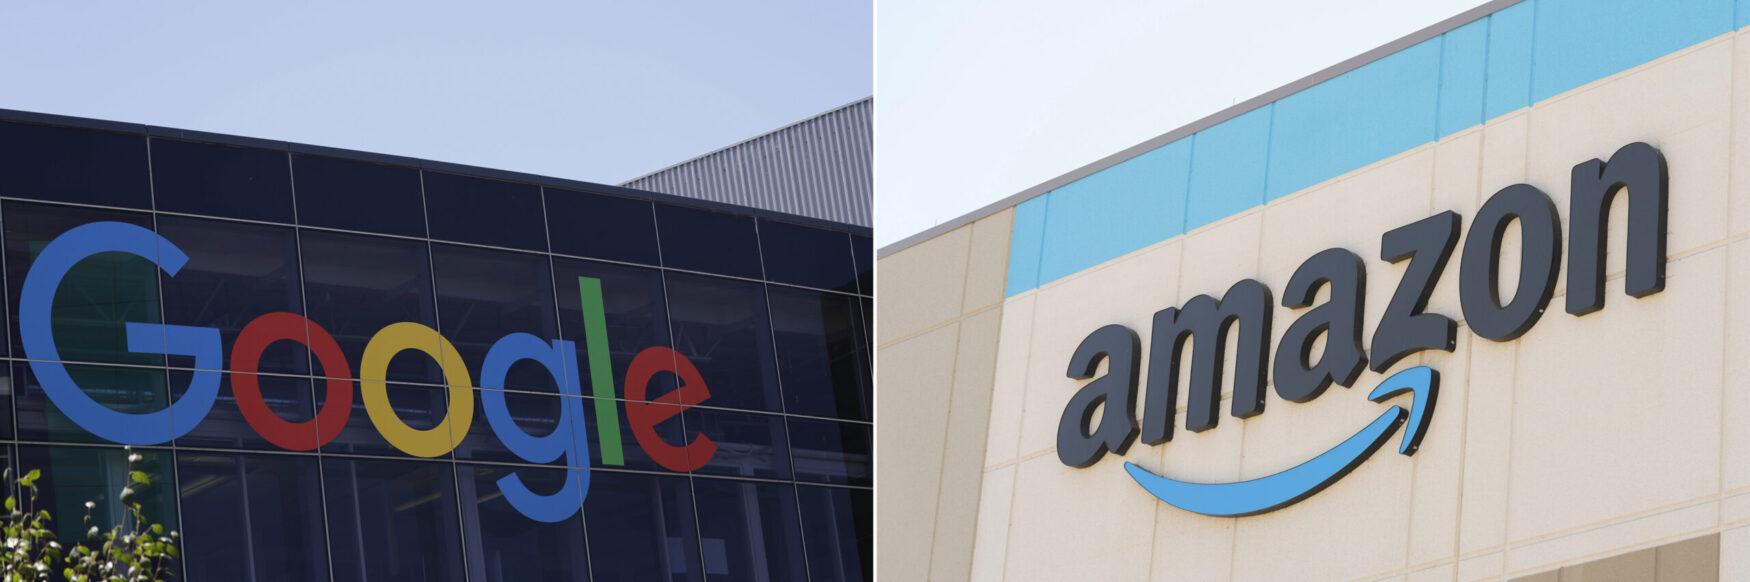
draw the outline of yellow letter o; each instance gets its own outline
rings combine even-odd
[[[386,441],[399,450],[413,456],[430,458],[446,454],[461,442],[469,430],[473,419],[473,403],[472,382],[464,362],[453,344],[432,328],[413,322],[398,322],[384,328],[374,335],[366,346],[360,367],[361,396],[370,419]],[[446,416],[436,427],[426,430],[415,429],[401,420],[392,408],[387,395],[385,382],[387,367],[393,356],[408,349],[421,351],[439,363],[449,388],[449,404]]]

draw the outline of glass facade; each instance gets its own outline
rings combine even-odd
[[[39,506],[55,512],[63,539],[81,539],[86,500],[100,523],[120,513],[113,496],[127,477],[122,442],[133,443],[156,482],[139,494],[149,516],[184,534],[183,580],[375,581],[867,580],[872,566],[871,248],[867,230],[620,189],[450,168],[437,171],[418,162],[213,136],[197,137],[0,120],[0,241],[8,333],[0,337],[0,442],[6,465],[45,472]]]

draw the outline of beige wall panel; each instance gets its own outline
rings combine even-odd
[[[1458,292],[1458,272],[1463,252],[1463,234],[1480,205],[1481,157],[1485,131],[1481,128],[1474,128],[1446,138],[1434,146],[1435,153],[1433,193],[1429,215],[1451,210],[1460,216],[1460,238],[1430,299],[1427,312],[1442,314],[1461,322],[1463,318]]]
[[[1457,577],[1456,563],[1446,563],[1415,570],[1402,577],[1407,582],[1450,582]]]
[[[1501,546],[1506,540],[1506,534],[1509,457],[1513,440],[1514,365],[1517,346],[1511,343],[1499,343],[1472,336],[1469,344],[1470,358],[1467,374],[1464,456],[1459,529],[1459,553],[1463,556]],[[1469,329],[1459,328],[1458,334],[1470,334]]]
[[[884,575],[900,579],[922,579],[927,576],[940,487],[943,451],[959,327],[957,322],[879,349],[877,356],[882,395],[876,403],[880,427],[876,450],[887,452],[877,456],[877,518],[881,525],[877,534],[881,550],[878,565]],[[906,453],[894,456],[893,450]]]
[[[961,315],[966,281],[966,272],[973,228],[969,225],[897,252],[878,261],[877,296],[881,298],[879,304],[887,308],[877,308],[877,345],[884,345],[895,339],[916,333]]]
[[[1152,501],[1155,530],[1152,580],[1163,582],[1177,580],[1209,580],[1229,578],[1234,557],[1234,536],[1237,520],[1199,515],[1156,501],[1130,479],[1120,465],[1108,467],[1102,464],[1088,470],[1106,472],[1109,479],[1120,479],[1130,484],[1131,494]],[[1155,463],[1138,462],[1143,468],[1182,480],[1206,482],[1229,482],[1239,480],[1244,432],[1238,423],[1199,433],[1176,430],[1171,441],[1155,446],[1162,457]],[[1231,405],[1231,400],[1221,402],[1223,411]],[[1182,410],[1175,426],[1182,429]]]
[[[1016,466],[1010,465],[992,470],[984,474],[978,505],[978,514],[971,569],[970,580],[984,582],[1004,579],[1014,488]]]
[[[1732,116],[1731,149],[1732,163],[1729,232],[1734,235],[1750,232],[1750,104],[1744,103],[1741,98],[1734,98],[1732,105]],[[1750,30],[1743,30],[1734,35],[1733,91],[1735,96],[1750,96]]]
[[[1636,301],[1622,295],[1620,278],[1605,286],[1613,304],[1588,316],[1574,317],[1552,308],[1527,335],[1521,338],[1515,389],[1509,536],[1517,542],[1718,492],[1722,350],[1725,252],[1716,250],[1669,263],[1666,291]]]
[[[1624,519],[1570,533],[1551,536],[1513,546],[1506,554],[1508,571],[1515,576],[1553,569],[1559,566],[1582,564],[1640,549],[1703,535],[1713,530],[1719,506],[1709,501],[1677,508]]]
[[[1723,392],[1723,432],[1721,437],[1723,450],[1722,490],[1743,493],[1750,486],[1750,386],[1746,386],[1745,379],[1750,377],[1750,301],[1745,301],[1746,293],[1750,291],[1750,239],[1742,239],[1731,244],[1728,250],[1728,278],[1725,290],[1729,299],[1725,306],[1725,372],[1726,386]],[[1742,515],[1750,519],[1750,499],[1746,499]]]
[[[1107,324],[1124,324],[1145,341],[1155,310],[1175,305],[1174,273],[1178,272],[1180,242],[1176,241],[1157,245],[1094,269],[1047,286],[1038,293],[1027,365],[1027,388],[1023,406],[1019,453],[1023,457],[1054,448],[1056,432],[1065,404],[1085,382],[1068,379],[1066,375],[1071,356],[1087,334]],[[1139,412],[1147,404],[1139,388]],[[1100,375],[1108,365],[1102,362]]]
[[[1505,551],[1492,551],[1462,558],[1457,564],[1457,580],[1461,582],[1469,582],[1481,580],[1494,580],[1501,579],[1505,572]]]
[[[1321,492],[1286,509],[1240,519],[1236,524],[1236,548],[1270,548],[1270,551],[1248,551],[1234,562],[1233,580],[1275,580],[1289,571],[1316,572],[1322,579],[1357,579],[1404,568],[1407,552],[1412,461],[1397,452],[1398,439],[1396,435],[1353,472]],[[1306,461],[1347,438],[1399,402],[1383,404],[1366,401],[1366,394],[1383,376],[1367,372],[1352,390],[1334,386],[1314,401],[1282,406],[1246,421],[1241,479],[1265,477]],[[1407,407],[1408,397],[1399,398]]]
[[[1047,455],[1023,461],[1018,466],[1006,570],[1012,580],[1139,580],[1147,578],[1155,523],[1145,518],[1156,510],[1156,499],[1140,492],[1112,458],[1092,469],[1076,469],[1062,465],[1055,456]]]
[[[931,578],[941,580],[961,580],[969,577],[981,482],[983,476],[993,371],[998,341],[998,328],[1001,318],[1001,309],[989,309],[964,318],[960,323],[959,344],[947,421],[947,430],[931,566]]]
[[[1665,545],[1656,549],[1656,579],[1660,582],[1713,582],[1719,579],[1720,549],[1719,535],[1714,534]]]
[[[1527,179],[1528,156],[1529,110],[1520,110],[1486,122],[1483,128],[1483,139],[1479,172],[1479,206],[1497,191],[1512,184],[1525,183]]]
[[[1720,533],[1719,564],[1719,580],[1724,581],[1750,580],[1750,526],[1739,526],[1725,529]]]
[[[989,467],[1012,461],[1018,456],[1021,430],[1021,413],[1031,370],[1030,365],[1033,322],[1038,293],[1034,292],[1020,295],[1007,301],[1003,307],[991,396],[988,435],[986,443],[985,466]]]
[[[1011,243],[1013,209],[1006,209],[973,223],[969,259],[967,264],[966,283],[962,311],[970,312],[1002,302],[1004,298],[1009,248]]]
[[[1412,503],[1409,532],[1409,563],[1411,567],[1451,558],[1455,555],[1462,495],[1464,446],[1469,385],[1468,373],[1469,347],[1474,338],[1462,329],[1456,338],[1455,352],[1427,351],[1407,359],[1410,363],[1429,366],[1438,371],[1440,378],[1437,402],[1419,450],[1413,458],[1414,467],[1413,484],[1409,494]]]

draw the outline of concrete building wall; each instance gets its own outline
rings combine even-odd
[[[883,579],[1064,580],[1443,580],[1750,579],[1750,383],[1750,187],[1750,32],[1731,32],[1505,113],[1354,170],[1018,293],[1004,265],[1022,215],[1009,209],[885,255],[879,262],[879,569]],[[1288,402],[1269,391],[1264,414],[1245,419],[1226,416],[1234,363],[1229,361],[1218,428],[1196,433],[1178,429],[1168,444],[1135,446],[1086,468],[1067,467],[1056,456],[1055,435],[1066,402],[1085,383],[1064,377],[1071,354],[1090,331],[1115,322],[1138,332],[1146,355],[1153,313],[1253,277],[1279,293],[1302,260],[1325,248],[1346,248],[1366,260],[1365,347],[1406,266],[1379,260],[1382,233],[1442,211],[1457,211],[1466,231],[1481,204],[1503,187],[1524,182],[1545,191],[1556,204],[1567,242],[1570,170],[1639,140],[1659,148],[1669,165],[1670,187],[1666,287],[1639,300],[1623,294],[1626,203],[1612,207],[1604,309],[1580,317],[1565,313],[1566,248],[1551,307],[1528,333],[1510,342],[1483,340],[1467,328],[1457,293],[1462,238],[1426,309],[1459,320],[1455,351],[1423,350],[1382,373],[1364,372],[1353,388],[1333,387],[1309,403]],[[1366,400],[1367,390],[1391,373],[1420,364],[1441,372],[1440,394],[1419,452],[1405,457],[1389,445],[1329,488],[1285,509],[1241,519],[1198,515],[1161,503],[1129,478],[1122,461],[1188,481],[1227,482],[1268,476],[1316,456],[1378,416],[1387,405]],[[1518,273],[1518,229],[1509,229],[1500,270]],[[1271,350],[1301,311],[1276,306]],[[1176,419],[1184,419],[1186,390],[1180,390]]]

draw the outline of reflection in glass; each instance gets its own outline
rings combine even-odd
[[[141,135],[21,123],[0,122],[0,196],[110,206],[149,209],[153,206],[145,138]]]
[[[592,194],[551,188],[544,189],[552,252],[556,253],[657,266],[659,259],[653,210],[651,201]]]
[[[854,296],[769,285],[768,290],[777,356],[787,413],[866,420],[870,418],[873,404],[865,399],[871,374],[863,339],[856,325],[860,316]]]
[[[539,186],[429,171],[422,174],[427,218],[431,238],[451,241],[547,252],[545,223]]]
[[[177,454],[181,499],[186,528],[184,554],[187,558],[187,579],[193,582],[250,580],[255,582],[329,580],[326,534],[324,527],[318,460],[312,456],[211,454],[185,451]]]
[[[140,414],[156,412],[169,406],[166,373],[164,369],[65,364],[68,375],[94,401],[117,412]],[[65,442],[108,443],[72,421],[47,397],[29,364],[20,362],[14,365],[18,388],[16,410],[19,438],[23,440]],[[168,416],[157,430],[169,431]]]
[[[792,417],[788,420],[792,459],[798,480],[864,486],[872,486],[872,425],[858,423],[829,421]]]
[[[374,334],[392,323],[415,322],[436,329],[436,311],[426,242],[309,230],[300,231],[308,317],[334,337],[356,373],[366,345]],[[434,358],[410,349],[393,357],[386,378],[392,381],[442,383],[442,374]],[[427,347],[440,354],[436,345]]]
[[[695,365],[709,388],[711,406],[777,411],[782,408],[775,367],[770,323],[763,284],[713,277],[665,272],[675,349]]]
[[[873,579],[873,513],[871,492],[866,490],[798,485],[797,490],[805,538],[810,580],[814,582],[861,582]]]
[[[419,173],[417,169],[319,156],[292,154],[292,163],[299,223],[304,225],[416,237],[424,237],[426,233]]]
[[[177,446],[213,448],[283,450],[264,438],[245,420],[238,406],[233,389],[234,379],[243,375],[233,373],[221,374],[220,388],[215,403],[206,417],[188,433],[176,439]],[[314,419],[315,413],[311,379],[305,377],[252,375],[259,389],[261,399],[276,417],[287,423],[305,423]],[[194,372],[172,369],[169,374],[173,401],[179,401],[191,384]],[[310,423],[303,438],[314,439],[316,431],[315,423]]]
[[[663,264],[667,267],[757,279],[762,276],[760,252],[753,218],[745,215],[732,214],[664,204],[655,204]]]
[[[464,579],[455,476],[449,463],[347,459],[330,457],[322,460],[334,579],[339,581],[404,582],[448,581]]]
[[[864,295],[871,296],[875,295],[875,280],[873,271],[875,258],[871,238],[867,236],[853,235],[852,240],[853,252],[858,271],[857,276],[859,288]]]
[[[280,151],[154,138],[150,140],[154,200],[157,210],[273,222],[291,223],[293,219],[292,184],[287,152]]]
[[[696,472],[708,474],[779,479],[788,479],[791,475],[788,440],[785,433],[784,416],[748,413],[693,407],[683,413],[685,426],[689,433],[701,433],[716,444],[715,454]]]
[[[847,233],[761,219],[758,224],[766,280],[851,293],[857,293],[856,269]]]
[[[594,582],[702,581],[699,535],[695,518],[690,481],[686,478],[596,470],[592,472],[592,481],[584,506],[591,555],[597,557],[590,563]]]
[[[161,323],[159,296],[159,269],[151,259],[125,253],[101,253],[78,262],[60,283],[55,294],[50,323],[61,360],[164,366],[164,355],[127,352],[125,326],[126,322]],[[7,201],[4,205],[5,251],[11,314],[19,313],[20,292],[34,258],[50,242],[72,228],[96,221],[122,222],[151,229],[151,217],[142,213],[65,207]],[[14,323],[12,335],[17,346],[18,330]]]
[[[559,338],[550,267],[546,256],[434,243],[431,249],[442,335],[454,344],[469,369],[477,374],[481,369],[487,353],[498,340],[512,333],[529,333],[547,342]],[[512,366],[502,385],[495,388],[558,392],[555,376],[537,362],[523,361]],[[480,386],[480,378],[475,376],[475,385]]]
[[[700,478],[693,481],[697,501],[705,570],[710,579],[737,581],[806,580],[806,567],[794,485]]]
[[[546,523],[533,520],[520,513],[500,493],[497,481],[514,472],[524,485],[537,495],[548,495],[562,488],[566,478],[565,471],[539,468],[457,464],[461,492],[463,525],[469,535],[465,536],[470,580],[477,582],[585,582],[589,580],[589,562],[580,512],[560,522]]]
[[[158,232],[190,258],[175,277],[162,277],[165,321],[171,324],[218,328],[228,352],[242,328],[260,315],[273,312],[303,313],[302,285],[298,264],[298,245],[293,228],[169,216],[158,217]],[[257,372],[306,374],[309,368],[308,350],[294,341],[275,342],[261,354]]]

